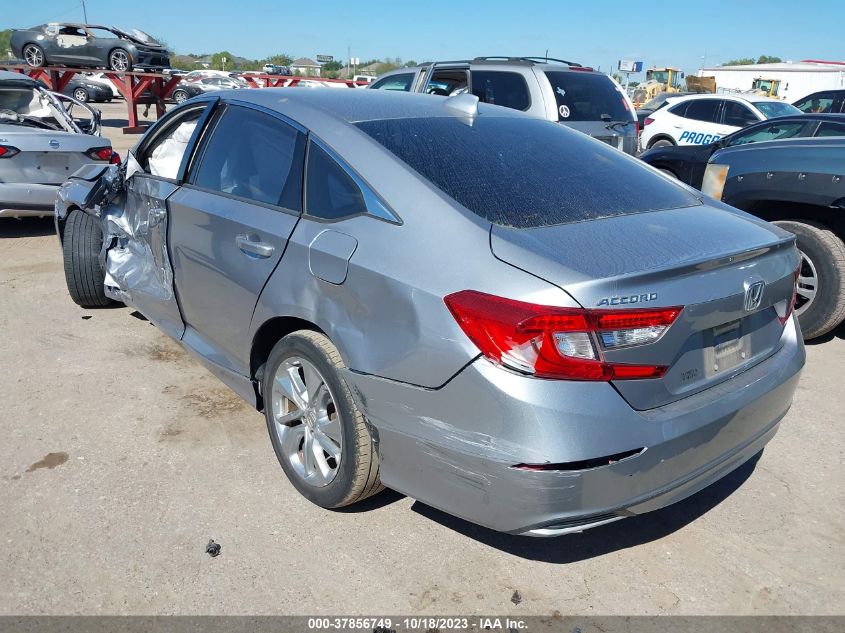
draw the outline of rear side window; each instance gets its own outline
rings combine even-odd
[[[822,122],[814,136],[821,137],[845,136],[845,123]]]
[[[635,119],[623,95],[611,79],[602,74],[579,71],[546,71],[546,75],[552,87],[558,107],[559,120],[563,122],[586,121],[600,121],[605,114],[613,121],[631,121]]]
[[[383,78],[370,85],[370,89],[377,89],[409,92],[415,75],[414,73],[404,73]]]
[[[309,147],[307,165],[306,206],[306,213],[313,217],[329,220],[334,220],[367,212],[367,206],[362,192],[350,175],[326,152],[316,144],[312,142]]]
[[[216,125],[206,146],[194,179],[195,186],[266,204],[279,206],[296,211],[301,211],[301,186],[304,155],[305,137],[294,128],[277,118],[248,108],[229,106]]]
[[[701,100],[695,100],[688,103],[684,116],[685,118],[695,120],[706,122],[716,122],[716,118],[721,100],[715,99],[703,99]]]
[[[475,214],[493,223],[520,228],[546,226],[665,209],[698,205],[698,199],[681,187],[656,174],[622,153],[569,128],[551,122],[523,117],[504,117],[486,116],[482,113],[469,125],[454,117],[361,121],[357,126],[447,195]]]
[[[472,71],[471,75],[472,85],[472,93],[483,102],[519,110],[527,110],[530,105],[530,99],[528,86],[522,74],[513,72],[487,71]]]

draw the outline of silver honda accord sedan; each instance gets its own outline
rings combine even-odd
[[[251,404],[264,411],[273,448],[288,479],[307,499],[329,509],[357,502],[387,487],[469,521],[510,533],[548,536],[578,531],[675,503],[719,479],[764,449],[790,406],[806,355],[792,310],[798,261],[793,235],[678,184],[612,148],[562,126],[478,101],[472,94],[441,98],[374,91],[281,89],[224,92],[190,99],[146,132],[123,166],[83,168],[61,188],[55,208],[70,297],[86,308],[120,301],[140,311]]]

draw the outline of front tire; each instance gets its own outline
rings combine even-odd
[[[838,326],[845,318],[845,245],[841,239],[824,225],[810,221],[779,221],[774,223],[782,228],[796,235],[798,248],[802,257],[795,311],[800,323],[804,339],[808,340],[824,335]]]
[[[27,64],[31,67],[41,67],[45,65],[45,56],[42,48],[34,44],[27,44],[22,51],[22,55]]]
[[[379,461],[374,442],[363,416],[356,406],[347,385],[339,373],[345,366],[337,349],[325,335],[314,331],[300,330],[284,337],[275,345],[266,363],[263,381],[266,420],[274,451],[287,477],[300,493],[315,504],[325,508],[338,508],[360,501],[382,490],[379,478]]]
[[[665,147],[672,147],[676,144],[666,138],[662,138],[657,140],[650,143],[647,149],[651,149]]]
[[[65,222],[62,245],[64,269],[67,287],[72,300],[79,306],[86,308],[106,307],[114,303],[111,299],[105,296],[104,289],[105,274],[99,260],[103,239],[102,230],[98,219],[80,210],[75,210],[70,213]]]
[[[108,63],[110,69],[119,72],[127,72],[132,70],[132,63],[128,52],[120,48],[112,50],[109,54]]]

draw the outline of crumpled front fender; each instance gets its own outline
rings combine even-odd
[[[54,208],[57,222],[63,222],[71,210],[78,208],[92,215],[100,216],[104,207],[119,194],[123,187],[123,178],[119,165],[99,165],[91,164],[82,167],[73,174],[59,189]]]

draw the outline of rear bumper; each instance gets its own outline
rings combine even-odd
[[[46,185],[19,183],[0,183],[0,217],[35,217],[52,215],[59,185]]]
[[[793,318],[785,330],[780,351],[762,363],[713,388],[671,404],[647,411],[634,411],[609,384],[540,380],[504,371],[479,358],[439,390],[428,390],[349,372],[347,379],[378,440],[382,481],[386,485],[441,510],[502,532],[550,536],[584,529],[672,504],[713,483],[760,451],[773,436],[789,408],[805,357],[804,348]],[[638,449],[645,450],[616,463],[595,467],[572,464]],[[570,464],[561,470],[533,471],[513,468],[517,464],[549,464]]]

